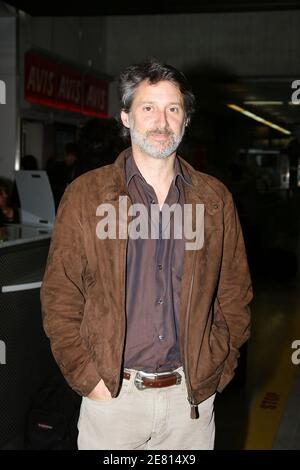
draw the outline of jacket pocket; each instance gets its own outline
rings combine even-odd
[[[214,314],[210,332],[209,341],[212,357],[216,367],[220,367],[224,363],[228,356],[230,351],[230,335],[228,327],[225,319],[222,313],[220,305],[217,298],[214,305]]]

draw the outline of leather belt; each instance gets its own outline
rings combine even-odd
[[[146,388],[159,388],[171,386],[180,384],[182,379],[181,375],[177,372],[156,373],[150,374],[152,373],[146,373],[142,371],[137,371],[134,380],[135,385],[139,390],[143,390]],[[125,379],[129,380],[131,376],[131,373],[125,370],[123,375]]]

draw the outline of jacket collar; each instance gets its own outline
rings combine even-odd
[[[213,188],[208,184],[203,174],[195,170],[190,164],[185,161],[182,157],[178,156],[178,159],[183,173],[191,184],[186,185],[186,203],[201,202],[210,205],[217,210],[220,198]],[[115,169],[114,176],[114,195],[111,199],[118,199],[119,196],[124,195],[129,196],[126,183],[125,163],[127,158],[132,154],[131,146],[119,154],[113,165]],[[113,196],[111,193],[110,196]]]
[[[141,178],[143,182],[145,182],[144,178],[140,172],[133,157],[132,152],[129,152],[125,159],[125,166],[126,182],[127,186],[128,186],[132,178],[137,175]],[[192,184],[188,173],[182,169],[182,167],[178,157],[176,155],[174,162],[174,177],[173,181],[175,182],[178,176],[183,180],[186,184]]]

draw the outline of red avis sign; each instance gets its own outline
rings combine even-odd
[[[102,118],[107,116],[108,94],[108,83],[91,75],[84,74],[79,70],[70,66],[62,64],[50,58],[46,57],[34,52],[27,52],[25,55],[25,74],[24,93],[25,99],[29,102],[47,106],[58,109],[62,109]]]

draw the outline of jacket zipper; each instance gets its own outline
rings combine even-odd
[[[124,287],[123,292],[122,311],[124,324],[123,325],[123,341],[121,349],[122,353],[122,357],[123,355],[125,343],[125,334],[126,316],[125,311],[126,307],[125,302],[126,304],[126,260],[127,256],[128,240],[128,234],[127,232],[126,243],[124,253],[124,260],[123,258],[124,263],[123,284]],[[122,363],[122,358],[121,356],[120,364],[120,368],[119,379],[116,386],[113,396],[113,398],[115,398],[119,389],[123,375],[121,367]],[[132,203],[130,198],[127,194],[126,196],[130,203]],[[128,229],[128,214],[127,216],[127,231]]]
[[[189,373],[188,368],[188,357],[187,353],[188,347],[188,333],[189,323],[190,309],[192,293],[194,281],[194,276],[196,257],[196,252],[194,255],[191,282],[189,292],[187,309],[186,318],[185,337],[184,352],[185,352],[184,357],[185,366],[184,371],[185,375],[188,394],[188,402],[190,403],[191,411],[190,415],[191,419],[198,419],[199,417],[198,406],[195,402],[195,398],[193,397],[192,392]]]

